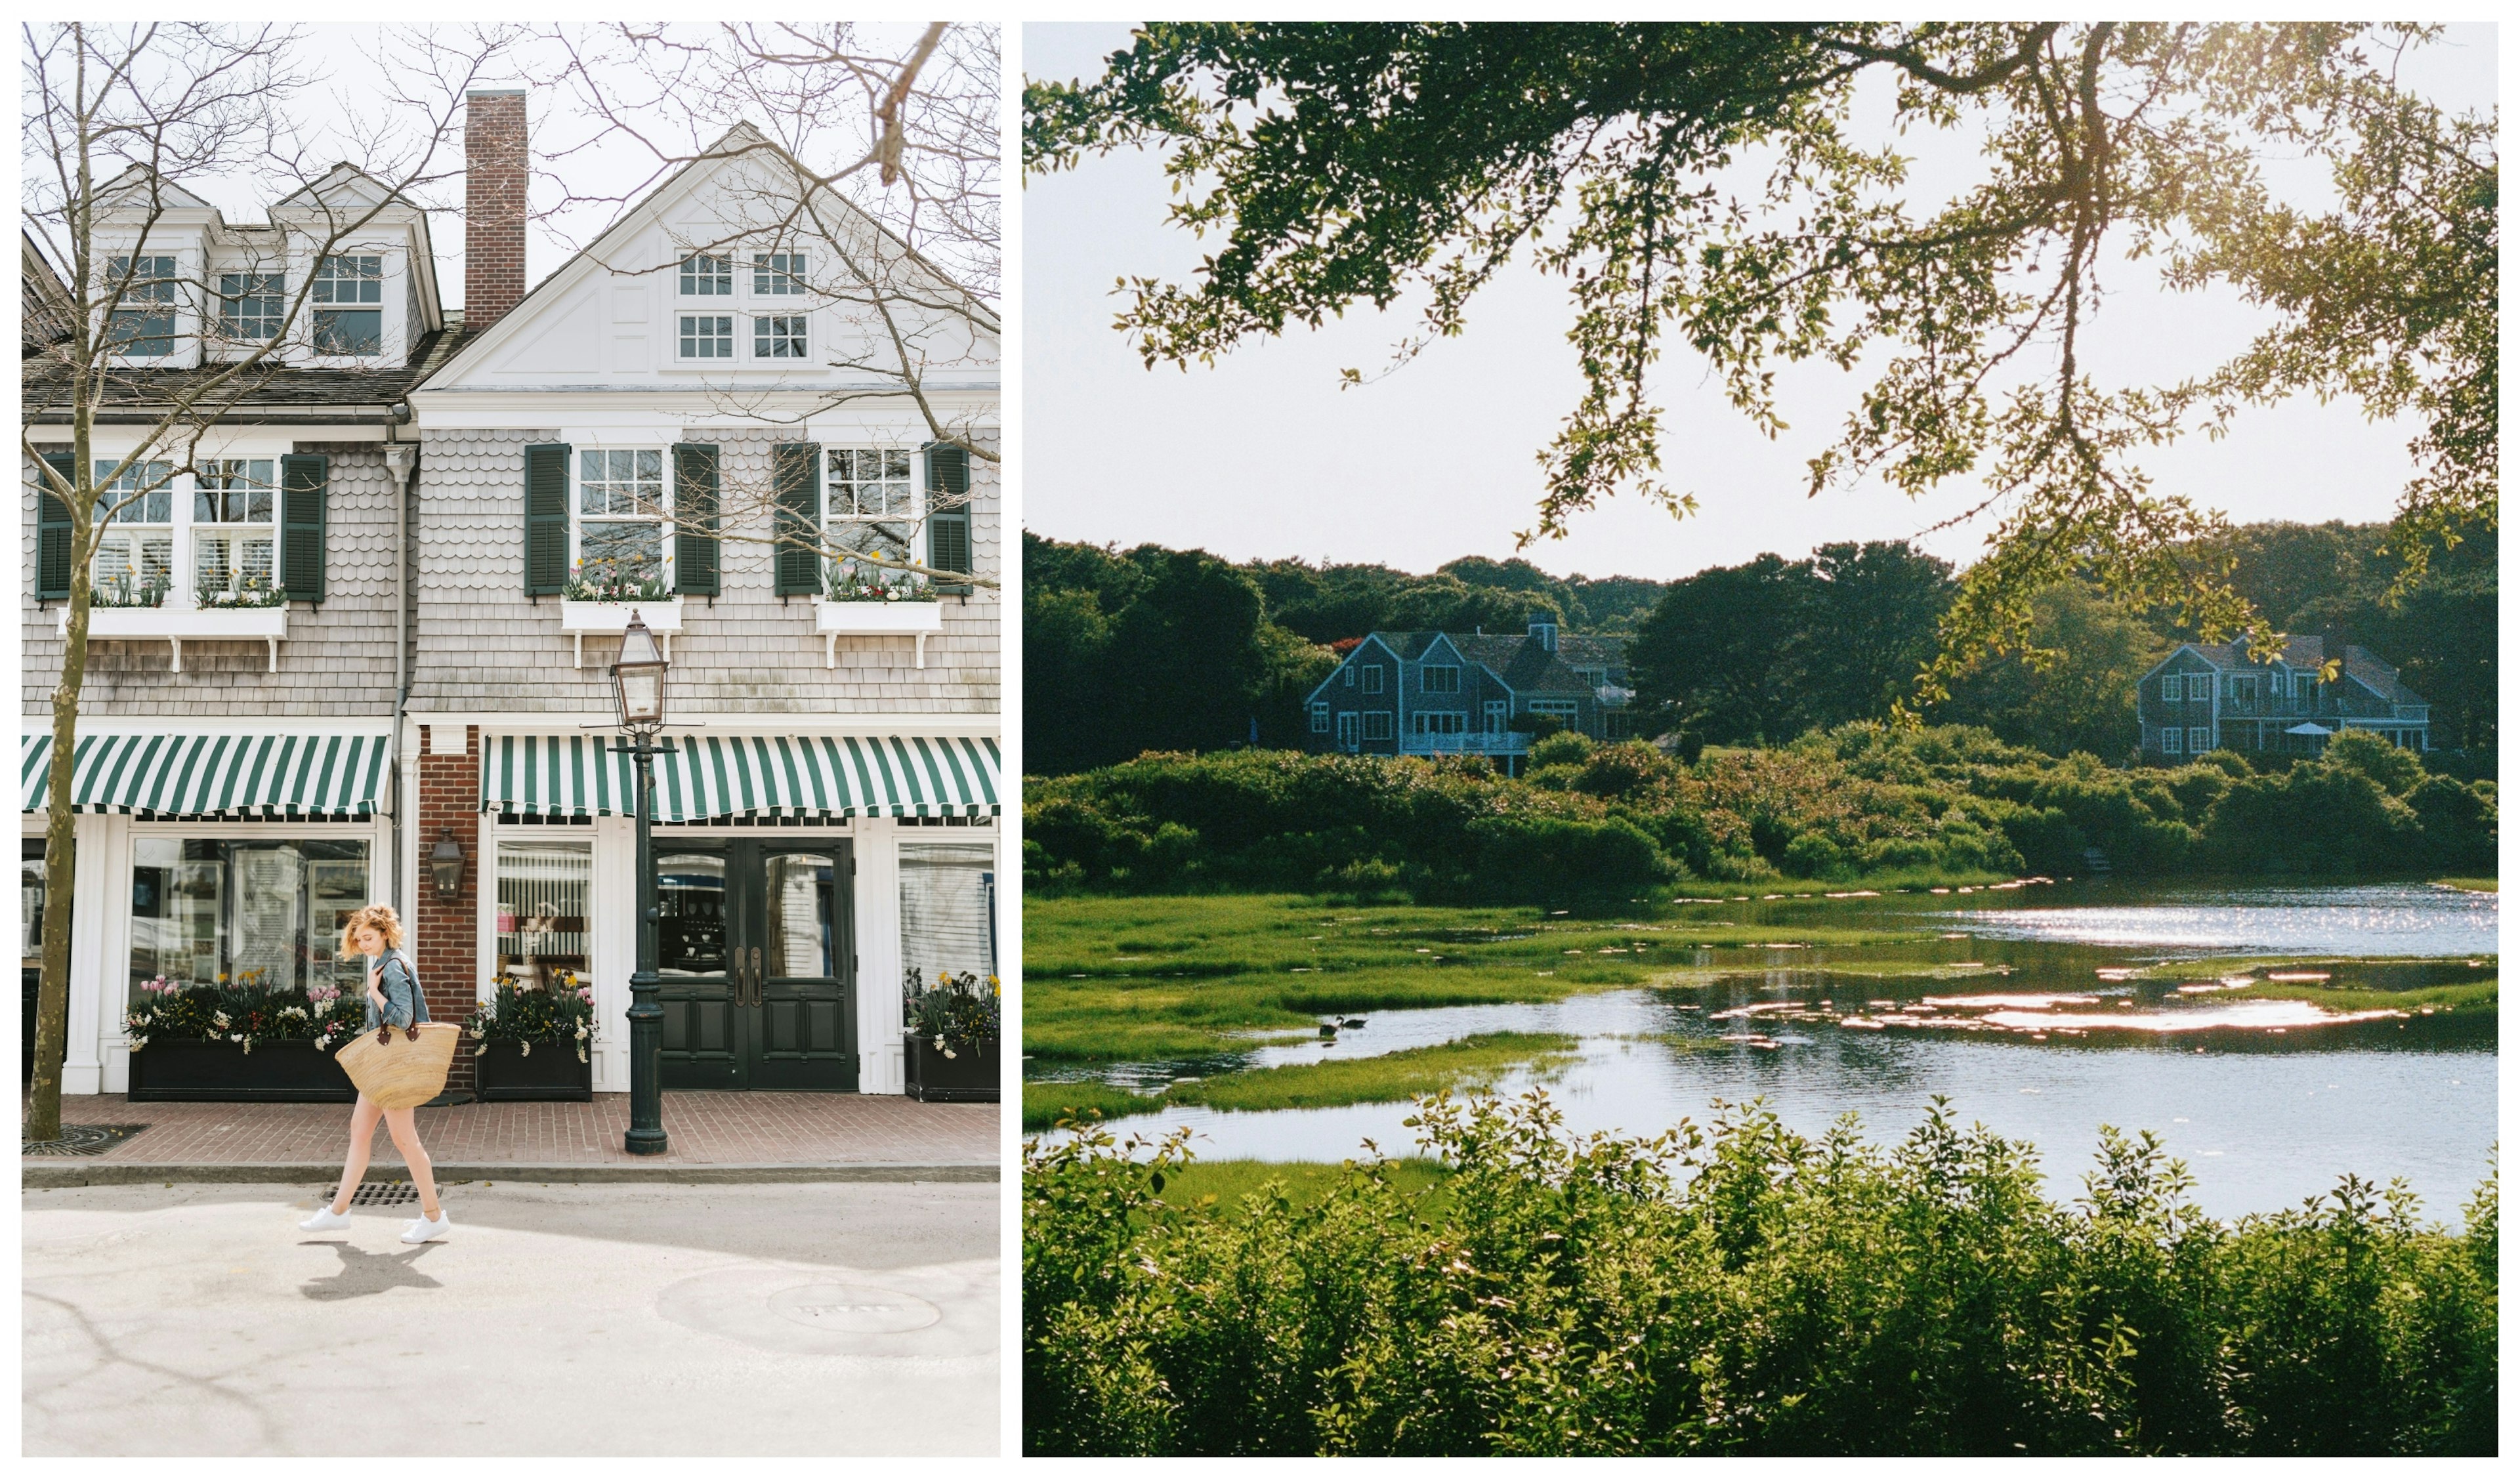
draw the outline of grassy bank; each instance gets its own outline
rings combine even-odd
[[[1322,1017],[1392,1008],[1554,1001],[1578,993],[1642,985],[1684,971],[1695,950],[1784,942],[1845,946],[1912,939],[1917,932],[1699,919],[1675,907],[1640,908],[1616,919],[1583,919],[1534,908],[1442,908],[1352,904],[1291,893],[1026,899],[1024,1052],[1037,1059],[1112,1060],[1186,1057],[1247,1047],[1254,1033],[1310,1035]]]
[[[1251,1214],[1245,1199],[1255,1194],[1282,1196],[1291,1209],[1315,1208],[1327,1199],[1351,1173],[1345,1165],[1321,1162],[1278,1162],[1233,1159],[1190,1162],[1168,1176],[1158,1199],[1168,1207],[1192,1209],[1207,1206],[1222,1215],[1239,1217]],[[1440,1205],[1441,1188],[1450,1171],[1439,1162],[1418,1157],[1381,1162],[1379,1170],[1398,1194],[1413,1197],[1434,1196]]]
[[[1028,1154],[1024,1172],[1023,1415],[1027,1453],[1101,1456],[1193,1454],[2489,1455],[2497,1451],[2497,1188],[2489,1176],[2454,1235],[2351,1178],[2312,1206],[2224,1224],[2194,1210],[2187,1174],[2150,1143],[2103,1132],[2095,1170],[2073,1201],[2046,1198],[2031,1146],[1959,1126],[1940,1107],[1896,1146],[1875,1146],[1846,1127],[1813,1142],[1753,1105],[1726,1112],[1705,1141],[1571,1141],[1547,1103],[1512,1104],[1435,1101],[1420,1115],[1441,1169],[1372,1172],[1233,1163],[1204,1181],[1175,1143],[1149,1162],[1124,1160],[1095,1135]],[[1275,1180],[1286,1196],[1250,1196]]]
[[[2498,893],[2498,879],[2495,877],[2452,877],[2432,880],[2440,885],[2470,892]]]
[[[2249,974],[2259,977],[2250,985],[2213,993],[2213,998],[2301,1001],[2333,1010],[2456,1008],[2498,1009],[2498,978],[2492,959],[2471,962],[2478,974],[2469,980],[2394,985],[2385,978],[2415,966],[2450,971],[2452,964],[2424,959],[2263,957],[2251,956],[2165,963],[2135,972],[2136,978],[2156,982],[2204,982]],[[2328,981],[2275,981],[2263,978],[2269,971],[2288,973],[2326,972]]]
[[[1488,1086],[1516,1069],[1537,1068],[1543,1072],[1571,1058],[1577,1040],[1564,1034],[1501,1032],[1378,1055],[1240,1071],[1176,1083],[1159,1096],[1142,1096],[1102,1084],[1026,1083],[1022,1125],[1027,1132],[1051,1128],[1060,1118],[1092,1108],[1106,1120],[1148,1111],[1165,1104],[1193,1104],[1232,1111],[1317,1108],[1368,1102],[1394,1102],[1440,1091]]]

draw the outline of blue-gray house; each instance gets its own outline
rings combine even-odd
[[[2242,639],[2222,645],[2183,643],[2140,679],[2138,695],[2140,752],[2145,762],[2174,764],[2218,748],[2316,755],[2342,728],[2365,729],[2406,749],[2429,749],[2429,702],[2400,682],[2397,670],[2360,646],[2346,645],[2336,656],[2333,679],[2324,679],[2330,657],[2319,636],[2291,636],[2272,662],[2253,661]]]
[[[1624,644],[1620,639],[1560,635],[1554,623],[1544,619],[1519,636],[1432,632],[1375,632],[1368,635],[1307,698],[1309,752],[1394,755],[1472,754],[1488,756],[1512,773],[1534,739],[1532,719],[1547,717],[1564,729],[1606,740],[1618,730],[1634,692],[1626,686]]]

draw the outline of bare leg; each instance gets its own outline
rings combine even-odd
[[[430,1160],[418,1136],[412,1107],[383,1110],[388,1132],[395,1145],[404,1158],[420,1194],[424,1215],[434,1223],[441,1214]]]
[[[373,1135],[383,1111],[362,1093],[358,1098],[352,1114],[350,1143],[341,1179],[330,1209],[337,1215],[346,1214],[348,1204],[370,1162]]]

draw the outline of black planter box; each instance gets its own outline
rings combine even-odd
[[[483,1100],[592,1100],[591,1062],[580,1062],[573,1042],[535,1043],[529,1055],[523,1052],[524,1045],[512,1042],[491,1042],[484,1053],[473,1058],[476,1096]]]
[[[923,1102],[1000,1102],[1000,1041],[992,1036],[970,1047],[957,1050],[957,1055],[948,1059],[927,1038],[904,1036],[907,1096]]]
[[[269,1040],[258,1042],[249,1054],[238,1044],[160,1039],[129,1053],[128,1098],[137,1101],[353,1102],[357,1092],[338,1062],[308,1040]]]

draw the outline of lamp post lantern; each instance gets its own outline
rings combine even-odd
[[[618,658],[610,670],[618,725],[630,738],[617,751],[634,756],[636,799],[636,952],[628,1017],[631,1054],[631,1123],[625,1134],[625,1151],[634,1154],[661,1154],[667,1147],[667,1136],[661,1124],[660,1071],[662,1011],[657,1002],[657,904],[652,830],[654,740],[665,715],[665,679],[668,666],[654,638],[634,607]]]

